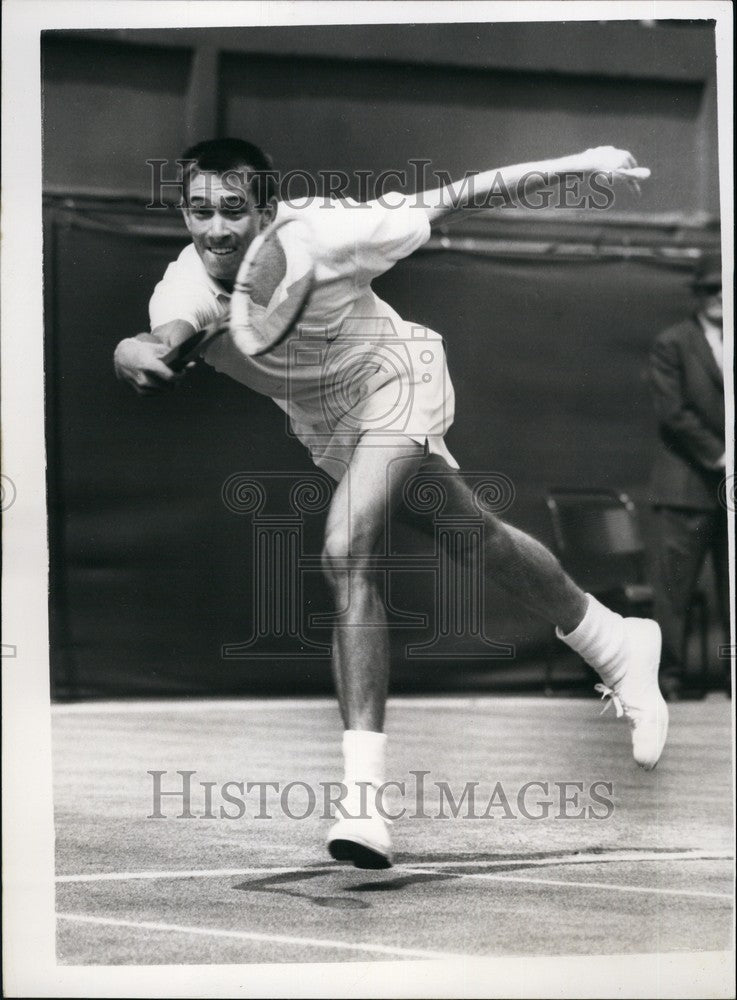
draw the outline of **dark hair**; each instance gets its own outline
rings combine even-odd
[[[231,171],[248,171],[249,182],[259,208],[265,208],[269,201],[276,196],[276,179],[270,159],[258,146],[244,140],[232,138],[219,138],[199,142],[185,150],[181,158],[185,163],[183,180],[185,201],[188,200],[191,177],[195,171],[221,174]]]

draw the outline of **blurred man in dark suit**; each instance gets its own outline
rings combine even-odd
[[[719,501],[719,486],[725,474],[725,406],[724,399],[721,260],[713,256],[703,257],[692,284],[700,304],[695,315],[662,332],[654,342],[650,360],[650,379],[659,426],[660,444],[651,479],[651,500],[655,512],[654,559],[655,615],[663,630],[662,691],[673,700],[683,693],[686,620],[707,552],[712,553],[721,620],[727,634],[729,626],[727,512]]]

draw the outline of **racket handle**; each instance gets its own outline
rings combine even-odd
[[[196,332],[167,353],[161,360],[173,371],[178,372],[182,371],[190,361],[197,356],[197,349],[205,335],[205,331],[201,330]]]
[[[227,317],[219,317],[202,329],[197,331],[167,353],[161,359],[172,371],[179,372],[183,371],[190,362],[195,360],[201,356],[205,348],[215,339],[228,329]]]

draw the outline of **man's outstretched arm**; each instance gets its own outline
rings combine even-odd
[[[647,179],[651,171],[639,166],[630,152],[604,145],[565,157],[524,163],[493,169],[423,193],[424,208],[431,224],[459,210],[486,207],[484,203],[490,194],[508,192],[512,195],[523,192],[527,195],[559,181],[566,175],[577,174],[589,177],[595,174],[609,174],[628,183],[632,189],[639,192],[639,181]]]

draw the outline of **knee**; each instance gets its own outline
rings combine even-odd
[[[369,576],[369,564],[368,557],[360,554],[371,550],[367,543],[362,545],[363,540],[355,534],[350,541],[345,531],[333,531],[327,530],[325,537],[321,557],[323,573],[330,585],[334,588],[348,585],[349,578],[354,583]]]
[[[349,554],[349,549],[347,544],[337,533],[327,532],[323,544],[321,559],[323,572],[328,582],[334,585],[337,580],[341,565],[347,562]]]

